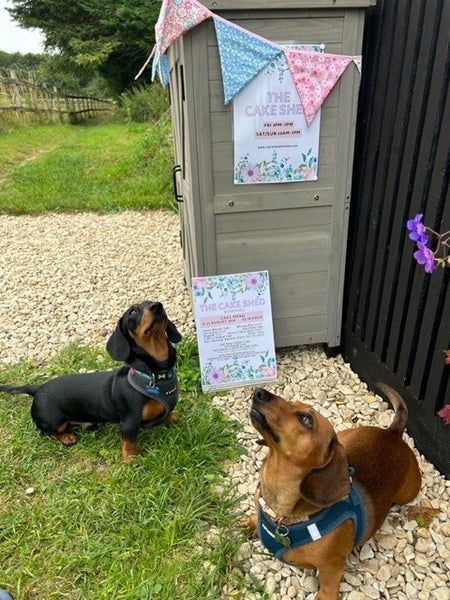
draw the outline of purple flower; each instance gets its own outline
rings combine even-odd
[[[245,282],[248,289],[253,290],[258,290],[260,287],[262,282],[261,275],[258,273],[249,273],[245,274]]]
[[[241,173],[244,181],[253,183],[259,181],[261,178],[261,173],[259,167],[250,163],[242,168]]]
[[[433,252],[428,248],[425,244],[418,241],[417,244],[418,249],[413,255],[416,260],[420,265],[424,265],[425,272],[432,273],[436,268],[434,256]]]
[[[414,241],[419,243],[426,244],[429,238],[426,232],[426,229],[422,222],[423,214],[420,213],[415,216],[415,218],[407,221],[407,229],[410,230],[409,238]]]
[[[226,381],[225,375],[221,369],[216,367],[210,371],[209,376],[209,381],[214,384],[222,383]]]

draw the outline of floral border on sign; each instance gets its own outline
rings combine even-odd
[[[257,296],[262,295],[266,290],[268,286],[268,272],[253,272],[248,273],[224,275],[213,277],[196,277],[192,287],[195,298],[203,298],[204,303],[214,299],[213,290],[217,292],[219,297],[231,295],[232,300],[235,300],[237,295],[251,291],[255,292]]]
[[[301,154],[301,161],[296,167],[285,157],[278,158],[277,150],[273,152],[271,161],[262,161],[259,163],[250,162],[249,153],[240,158],[236,166],[234,177],[236,183],[246,184],[247,183],[272,183],[290,181],[312,181],[317,180],[317,167],[318,161],[317,156],[313,155],[313,151],[311,146],[306,154]]]
[[[218,386],[232,382],[237,384],[240,381],[264,379],[271,378],[276,376],[276,364],[275,357],[269,355],[269,351],[266,352],[260,356],[260,363],[257,368],[247,360],[242,360],[236,359],[232,362],[226,363],[220,366],[214,365],[211,360],[206,364],[202,370],[201,376],[203,385],[210,387]]]

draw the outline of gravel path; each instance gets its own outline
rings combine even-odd
[[[70,340],[103,346],[119,317],[132,302],[148,299],[162,300],[170,316],[183,334],[194,334],[194,322],[189,297],[184,283],[177,216],[166,212],[136,213],[132,211],[106,215],[86,214],[63,215],[53,214],[36,217],[0,216],[0,363],[11,364],[23,357],[44,363]],[[450,481],[446,481],[429,462],[417,454],[424,480],[423,487],[414,504],[432,506],[442,511],[427,529],[409,520],[407,507],[395,507],[376,536],[350,557],[341,590],[341,600],[387,599],[450,600]],[[278,351],[279,382],[268,387],[289,399],[300,398],[312,404],[333,421],[337,431],[357,424],[389,424],[393,415],[385,403],[368,392],[366,387],[340,358],[327,359],[320,347],[303,347]],[[253,579],[262,581],[270,600],[312,600],[317,590],[317,581],[313,572],[295,570],[269,557],[257,540],[242,544],[240,566],[249,582]],[[244,424],[238,436],[249,452],[229,467],[229,476],[244,496],[241,512],[251,512],[258,467],[266,450],[254,444],[257,436],[248,419],[250,389],[240,388],[212,398],[212,403]],[[235,590],[223,589],[223,599],[239,598]],[[244,600],[260,599],[260,595],[247,592]]]

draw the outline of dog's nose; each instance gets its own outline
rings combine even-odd
[[[156,313],[161,312],[162,308],[162,306],[161,302],[152,302],[149,307],[150,311]]]
[[[258,403],[265,403],[270,401],[272,397],[272,394],[266,390],[262,388],[256,388],[253,394],[253,402]]]

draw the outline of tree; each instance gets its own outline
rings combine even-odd
[[[70,67],[59,54],[11,53],[0,51],[0,75],[8,75],[12,71],[20,78],[26,73],[32,73],[32,78],[37,84],[46,86],[51,89],[57,87],[61,93],[83,94],[101,98],[109,96],[103,79],[94,68],[78,67],[72,63]],[[26,79],[30,80],[27,74]]]
[[[30,53],[22,54],[18,52],[12,53],[8,53],[0,50],[0,69],[5,69],[34,70],[40,65],[43,59],[43,55]]]
[[[65,0],[11,0],[14,6],[8,10],[13,18],[23,27],[40,28],[45,36],[45,49],[59,53],[68,64],[97,69],[107,82],[112,92],[117,95],[133,85],[135,76],[148,56],[154,44],[154,26],[157,20],[161,5],[161,0],[73,0],[69,3]],[[150,74],[146,73],[142,78],[148,80]]]

